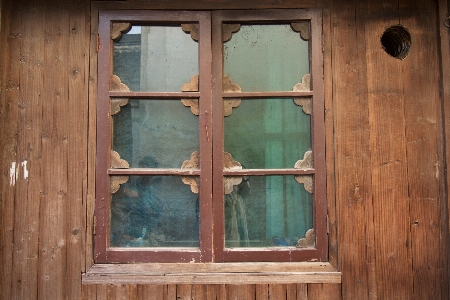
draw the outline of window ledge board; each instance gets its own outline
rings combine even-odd
[[[305,262],[301,263],[203,263],[181,264],[171,263],[157,264],[153,263],[141,264],[96,264],[91,267],[90,270],[82,275],[82,283],[85,284],[279,284],[302,283],[341,283],[341,273],[336,270],[332,265],[326,262]]]

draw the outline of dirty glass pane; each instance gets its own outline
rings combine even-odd
[[[312,195],[304,189],[304,186],[296,181],[293,175],[286,176],[244,176],[242,182],[234,187],[230,194],[225,195],[225,244],[226,248],[241,247],[282,247],[291,246],[295,247],[299,239],[304,237],[306,232],[313,227],[313,212]]]
[[[293,99],[243,99],[238,107],[233,108],[231,115],[224,118],[224,143],[225,151],[232,154],[234,160],[239,161],[244,168],[293,168],[297,161],[303,159],[304,153],[311,149],[311,119],[310,115],[304,113],[302,107],[295,104]]]
[[[183,83],[189,82],[192,76],[198,74],[198,58],[199,54],[197,41],[193,40],[190,34],[183,31],[181,26],[133,26],[131,31],[123,34],[117,41],[114,41],[113,52],[113,74],[119,76],[122,82],[128,86],[131,91],[172,92],[179,92]]]
[[[120,190],[111,195],[111,220],[110,243],[112,247],[199,247],[199,208],[198,203],[199,195],[192,193],[190,187],[182,182],[181,176],[130,176],[128,182],[121,185]]]
[[[310,73],[308,42],[303,40],[298,32],[293,31],[289,24],[280,24],[278,25],[242,25],[238,32],[234,33],[229,41],[225,42],[223,46],[224,66],[224,74],[230,77],[233,82],[241,87],[242,91],[248,92],[265,91],[292,91],[294,86],[302,81],[303,76]]]
[[[121,107],[119,112],[113,115],[113,146],[113,150],[119,153],[120,157],[128,162],[131,168],[180,168],[184,161],[190,159],[192,153],[199,150],[198,121],[198,117],[192,114],[190,108],[183,105],[180,100],[146,100],[130,99],[128,104]]]

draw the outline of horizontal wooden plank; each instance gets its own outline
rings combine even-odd
[[[186,274],[182,273],[178,274],[154,275],[126,275],[122,274],[118,275],[110,274],[106,275],[94,274],[86,274],[82,276],[82,284],[282,284],[305,283],[341,283],[341,278],[340,273],[336,272],[310,273],[304,273],[287,273],[283,274],[271,273],[263,273],[259,274],[251,273],[204,273]]]
[[[202,9],[206,10],[215,9],[253,9],[258,8],[262,9],[275,8],[310,8],[323,7],[326,1],[324,0],[264,0],[252,1],[230,0],[223,0],[219,1],[215,0],[200,0],[196,1],[131,1],[133,2],[96,1],[90,2],[95,5],[98,9],[163,9],[168,10],[172,9],[195,10]]]
[[[243,272],[250,273],[274,273],[281,272],[285,273],[294,272],[336,272],[335,268],[327,262],[288,262],[286,263],[262,262],[256,263],[191,263],[187,264],[183,263],[151,263],[129,264],[94,264],[85,274],[147,274],[160,275],[174,273],[239,273]]]
[[[341,283],[341,273],[337,271],[329,263],[309,262],[303,263],[252,263],[188,264],[179,264],[175,263],[161,264],[99,264],[93,265],[89,271],[83,275],[82,280],[84,284],[94,284],[109,283],[124,284],[135,283],[158,284],[251,284],[288,283]]]

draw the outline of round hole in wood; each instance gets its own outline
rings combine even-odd
[[[400,25],[394,25],[385,30],[381,38],[381,43],[386,53],[395,58],[401,60],[405,58],[409,54],[411,46],[411,35],[407,29]]]

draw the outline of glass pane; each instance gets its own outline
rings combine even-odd
[[[233,82],[241,87],[242,91],[248,92],[265,91],[292,91],[294,86],[302,81],[303,76],[310,73],[308,42],[303,40],[298,32],[294,31],[289,24],[281,24],[279,25],[242,25],[238,32],[234,33],[229,41],[225,42],[223,46],[224,58],[224,74],[230,77]]]
[[[296,162],[302,159],[305,152],[311,149],[311,124],[310,115],[304,113],[302,107],[295,104],[292,99],[254,99],[252,100],[242,100],[240,106],[234,108],[230,116],[225,117],[224,123],[225,137],[224,143],[225,151],[231,153],[234,159],[239,162],[245,168],[293,168]]]
[[[199,150],[198,121],[198,117],[192,114],[190,108],[183,105],[180,100],[136,100],[130,99],[127,105],[120,107],[120,111],[113,116],[113,150],[119,153],[121,158],[127,161],[132,168],[180,168],[184,161],[190,159],[192,153]]]
[[[198,74],[198,43],[193,39],[189,33],[185,33],[180,26],[133,26],[130,32],[121,35],[120,39],[114,42],[113,52],[114,56],[113,65],[113,73],[120,77],[121,81],[129,87],[131,91],[178,92],[183,84],[190,81],[191,77]]]
[[[120,189],[111,196],[111,222],[110,243],[112,247],[199,247],[199,207],[198,203],[199,195],[192,193],[190,187],[184,184],[179,176],[130,176],[128,182],[121,185]]]
[[[234,187],[232,192],[225,196],[225,246],[229,248],[236,247],[283,247],[290,246],[295,247],[300,239],[304,237],[306,232],[313,227],[313,213],[312,194],[306,191],[303,185],[297,182],[292,174],[288,176],[244,176],[242,182]]]

